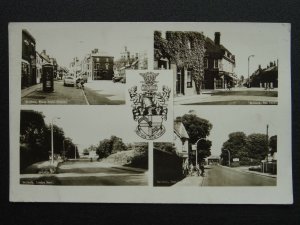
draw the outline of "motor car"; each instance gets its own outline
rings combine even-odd
[[[122,81],[124,77],[122,76],[120,76],[116,75],[118,76],[113,76],[112,80],[114,83],[117,82],[121,82]]]
[[[76,82],[74,78],[75,77],[70,76],[66,76],[64,79],[64,86],[75,86]]]

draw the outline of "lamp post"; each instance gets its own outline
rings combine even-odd
[[[250,88],[250,83],[249,70],[250,58],[253,57],[254,57],[254,55],[250,55],[249,57],[248,55],[248,88]]]
[[[207,140],[204,138],[200,138],[196,141],[195,145],[196,157],[196,163],[195,164],[197,168],[198,162],[198,154],[197,145],[200,140]]]
[[[60,119],[60,117],[53,117],[51,123],[51,163],[53,166],[54,162],[54,151],[53,136],[53,124],[55,119]]]
[[[78,147],[77,148],[78,144],[74,144],[75,145],[75,149],[74,158],[76,161],[77,157],[77,153],[76,155],[77,151]]]
[[[229,160],[228,158],[229,168],[230,166],[230,151],[226,149],[223,149],[228,152]]]

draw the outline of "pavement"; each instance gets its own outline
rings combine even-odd
[[[196,176],[196,175],[194,176],[188,176],[186,177],[182,180],[173,185],[172,187],[185,186],[202,186],[203,180],[204,182],[204,177],[200,176]]]
[[[202,90],[201,95],[181,96],[174,97],[174,105],[195,104],[226,104],[227,101],[230,104],[254,104],[252,105],[261,104],[277,104],[278,98],[276,97],[263,96],[251,95],[252,94],[246,95],[212,95],[218,92],[232,93],[237,92],[261,92],[265,91],[263,88],[232,88],[230,91],[226,89],[208,90]],[[270,90],[266,90],[266,92],[270,91],[274,92],[278,91],[277,88]]]
[[[25,88],[21,90],[21,96],[22,98],[32,93],[33,92],[38,91],[42,91],[42,83],[38,83],[40,84],[33,85],[29,87]]]
[[[219,165],[219,166],[205,166],[205,172],[204,176],[198,176],[194,175],[186,177],[182,180],[173,185],[172,187],[185,186],[265,186],[272,186],[276,184],[276,175],[264,173],[253,171],[248,171],[249,167],[229,167]]]
[[[54,167],[57,168],[58,164],[63,161],[57,161],[56,159],[52,165],[51,160],[46,160],[48,161],[43,161],[35,163],[26,168],[23,172],[23,174],[36,174],[40,172],[41,170],[46,169],[50,167]]]
[[[249,173],[258,175],[263,176],[275,178],[277,177],[277,175],[266,173],[259,172],[255,171],[250,171],[249,168],[251,167],[243,166],[245,167],[241,166],[239,167],[225,167],[227,168],[235,170],[241,172],[245,173]]]

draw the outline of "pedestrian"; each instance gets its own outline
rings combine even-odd
[[[197,176],[200,176],[200,171],[199,164],[197,162],[196,167]]]
[[[200,166],[201,174],[199,175],[204,176],[204,163],[202,161]]]
[[[194,169],[192,162],[189,167],[189,173],[191,177],[193,174],[193,167]]]

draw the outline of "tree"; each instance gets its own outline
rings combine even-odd
[[[277,152],[277,135],[273,135],[275,136],[271,136],[269,140],[269,143],[270,151],[272,155],[276,152]]]
[[[195,143],[198,139],[203,138],[205,139],[209,135],[212,128],[212,125],[208,120],[200,118],[194,114],[185,114],[185,115],[181,117],[181,119],[182,122],[189,136],[189,142],[193,144],[195,144]],[[179,119],[180,119],[180,118],[176,118]]]
[[[234,132],[229,134],[229,139],[225,142],[223,143],[221,157],[224,160],[222,161],[228,162],[228,152],[226,151],[227,149],[230,153],[230,157],[232,162],[233,157],[234,158],[239,158],[241,162],[242,160],[248,157],[248,152],[247,154],[246,147],[247,137],[245,133],[241,132]]]
[[[246,150],[250,158],[261,160],[265,159],[265,158],[268,154],[268,144],[267,135],[263,134],[256,133],[248,135],[246,143]]]
[[[123,142],[121,138],[115,136],[111,136],[110,140],[112,144],[112,148],[111,153],[115,153],[119,151],[123,151],[127,149],[126,145]]]
[[[211,146],[212,144],[210,140],[206,140],[206,137],[209,136],[210,132],[212,128],[212,124],[207,120],[203,119],[199,117],[194,114],[186,114],[180,118],[176,118],[181,120],[189,136],[189,141],[190,147],[191,149],[191,145],[196,143],[199,139],[202,139],[198,142],[197,147],[198,160],[200,161],[207,157],[211,155]],[[194,158],[194,156],[190,154],[190,158]]]
[[[45,145],[45,134],[47,130],[44,120],[44,115],[39,112],[31,110],[21,110],[20,117],[20,167],[21,171],[33,163],[49,159],[48,150]]]
[[[103,158],[105,158],[109,156],[112,152],[112,143],[110,139],[105,139],[101,141],[100,142],[96,152],[101,160],[102,157]]]

